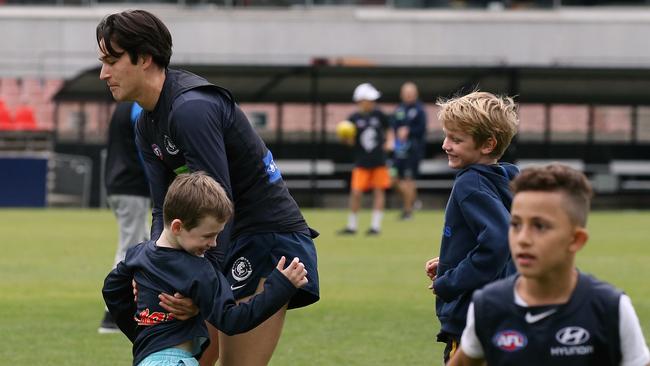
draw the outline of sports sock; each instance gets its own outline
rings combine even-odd
[[[383,211],[379,210],[374,210],[372,211],[371,224],[371,228],[378,231],[381,229],[381,223],[383,215]]]
[[[347,228],[351,230],[357,230],[358,222],[358,217],[356,213],[350,213],[348,216],[348,221]]]

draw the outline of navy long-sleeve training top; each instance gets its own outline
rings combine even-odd
[[[228,282],[222,274],[215,271],[207,259],[190,254],[182,250],[156,246],[155,241],[147,241],[129,249],[124,260],[106,277],[102,293],[109,311],[122,331],[133,343],[133,364],[136,365],[150,354],[192,340],[194,356],[198,359],[209,343],[209,336],[204,319],[226,334],[231,335],[245,332],[257,326],[284,306],[297,290],[289,280],[278,270],[274,270],[266,280],[263,292],[250,300],[237,305]],[[184,321],[176,319],[159,306],[158,295],[163,292],[170,294],[179,293],[190,298],[199,309],[199,315]],[[133,298],[132,279],[138,284],[138,298],[136,303]]]

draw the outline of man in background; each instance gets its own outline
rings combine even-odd
[[[416,180],[419,174],[419,165],[425,150],[426,125],[427,119],[423,104],[418,99],[418,88],[413,82],[407,82],[402,85],[400,96],[402,102],[397,108],[393,117],[393,127],[396,135],[393,165],[395,171],[394,186],[399,193],[403,203],[402,220],[407,220],[411,218],[417,196]]]
[[[144,171],[139,153],[136,147],[134,127],[142,108],[136,103],[119,103],[116,108],[110,122],[108,134],[108,150],[105,171],[105,182],[107,193],[107,201],[113,211],[118,222],[119,237],[112,269],[124,259],[127,249],[132,246],[148,239],[147,216],[150,204],[148,183]],[[115,333],[120,331],[106,309],[104,317],[98,330],[99,333]]]

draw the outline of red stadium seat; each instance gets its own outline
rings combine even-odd
[[[15,125],[12,117],[8,110],[5,108],[4,103],[0,101],[0,130],[11,130],[15,129]]]
[[[15,121],[16,129],[23,130],[34,130],[38,129],[38,125],[37,125],[32,107],[27,105],[21,105],[16,108],[15,115]]]

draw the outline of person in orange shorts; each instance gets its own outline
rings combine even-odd
[[[376,101],[382,95],[375,87],[368,83],[363,83],[356,87],[353,94],[353,100],[358,106],[358,110],[348,118],[356,126],[356,133],[354,138],[346,142],[354,146],[355,166],[352,172],[351,186],[349,202],[350,211],[347,226],[338,233],[342,235],[349,235],[356,234],[358,227],[358,212],[360,208],[363,193],[372,189],[373,193],[373,204],[371,225],[366,234],[371,235],[378,235],[381,230],[381,223],[385,201],[385,190],[389,188],[391,184],[388,168],[386,164],[387,152],[391,150],[394,138],[387,116],[377,108]]]

